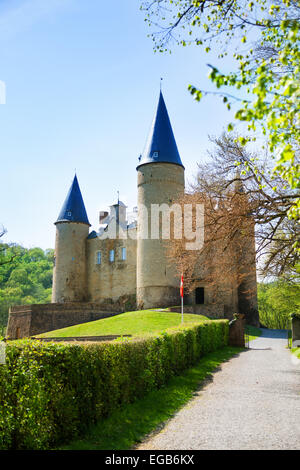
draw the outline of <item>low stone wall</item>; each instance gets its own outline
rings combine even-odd
[[[183,309],[184,313],[196,314],[203,315],[210,317],[223,319],[224,317],[225,319],[224,310],[224,305],[222,304],[211,305],[199,304],[194,304],[192,305],[184,305]],[[174,307],[169,307],[168,310],[172,312],[182,313],[181,312],[181,306],[176,306]]]
[[[124,334],[126,335],[114,335],[92,336],[70,337],[30,337],[33,339],[45,342],[98,342],[111,341],[121,337],[132,337],[132,335],[128,335]]]
[[[29,305],[15,306],[10,308],[6,336],[10,339],[17,339],[27,337],[62,328],[99,319],[113,316],[122,312],[118,311],[107,311],[105,306],[101,304],[73,302],[68,303],[35,304]]]

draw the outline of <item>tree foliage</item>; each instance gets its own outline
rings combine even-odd
[[[290,314],[300,313],[300,299],[299,286],[278,280],[270,283],[260,283],[258,286],[258,299],[260,322],[265,326],[269,328],[282,329],[290,328]]]
[[[52,277],[54,251],[51,249],[44,251],[40,248],[35,248],[27,249],[20,246],[1,243],[0,248],[1,255],[0,260],[0,328],[6,325],[9,307],[15,305],[37,303],[46,303],[51,301]]]
[[[273,171],[287,182],[292,189],[300,188],[300,166],[299,161],[300,139],[299,93],[300,75],[300,6],[297,0],[156,0],[142,2],[141,8],[145,11],[146,19],[154,30],[151,34],[155,44],[155,49],[162,52],[170,49],[173,40],[184,47],[191,43],[203,47],[208,53],[212,46],[217,46],[220,51],[219,58],[224,58],[230,50],[237,66],[229,73],[224,73],[211,64],[209,77],[216,87],[226,106],[230,108],[234,99],[239,103],[235,116],[236,121],[246,122],[248,126],[249,136],[240,138],[240,143],[245,144],[249,139],[256,140],[259,130],[267,137],[270,154],[274,160]],[[200,101],[206,92],[191,84],[189,90],[196,100]],[[298,218],[300,214],[300,203],[298,198],[297,203],[290,208],[289,217]],[[240,98],[227,93],[228,87],[233,87],[244,93],[244,97]],[[228,123],[228,130],[232,130],[236,123]]]

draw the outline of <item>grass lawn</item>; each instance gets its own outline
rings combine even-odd
[[[128,312],[112,317],[81,324],[49,332],[39,335],[41,337],[62,337],[85,336],[97,336],[114,334],[119,335],[129,334],[134,336],[151,334],[165,330],[174,327],[179,327],[181,324],[181,314],[166,311],[142,310],[138,311]],[[194,323],[199,323],[205,320],[210,320],[206,317],[201,315],[188,314],[184,314],[184,326]]]
[[[260,336],[261,336],[262,332],[261,329],[250,325],[247,325],[247,329],[249,334],[249,341],[251,341],[255,339]]]
[[[300,359],[300,347],[296,347],[298,348],[292,348],[292,352],[296,357]]]
[[[115,411],[109,418],[103,420],[97,425],[93,426],[85,436],[60,448],[64,450],[128,450],[145,438],[148,434],[159,427],[170,418],[193,397],[205,379],[208,379],[221,363],[227,360],[244,350],[240,348],[226,347],[209,354],[202,358],[196,366],[187,370],[184,374],[172,378],[167,385],[160,389],[151,392],[144,397],[131,404],[124,406],[120,409]]]

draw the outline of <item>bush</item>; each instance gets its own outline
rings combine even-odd
[[[259,316],[261,324],[268,328],[275,329],[290,329],[290,315],[298,311],[298,313],[300,308],[299,295],[299,286],[296,284],[292,284],[283,280],[269,283],[262,283],[258,284],[258,298]]]
[[[51,343],[29,340],[22,340],[8,343],[6,365],[0,365],[0,449],[46,449],[79,436],[91,425],[108,415],[123,404],[132,402],[149,391],[162,386],[174,375],[196,363],[205,354],[228,344],[228,320],[217,320],[147,338],[131,340],[125,339],[108,343],[77,345]]]

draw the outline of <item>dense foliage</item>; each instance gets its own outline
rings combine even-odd
[[[229,328],[227,320],[217,320],[167,333],[138,340],[128,340],[90,345],[66,345],[26,340],[8,343],[6,365],[0,365],[0,449],[45,449],[73,438],[84,432],[88,426],[102,419],[123,404],[129,403],[151,390],[162,387],[168,379],[194,364],[205,354],[223,347],[228,344],[228,334]]]
[[[258,286],[258,301],[260,322],[265,326],[269,328],[282,329],[290,328],[290,316],[293,314],[300,314],[300,289],[299,285],[278,281],[268,283],[260,283]]]
[[[10,246],[5,244],[1,244],[0,273],[0,335],[2,327],[6,326],[9,307],[13,305],[29,304],[34,303],[46,303],[51,301],[52,276],[53,266],[53,250],[48,250],[44,251],[40,248],[27,249],[20,246]]]

